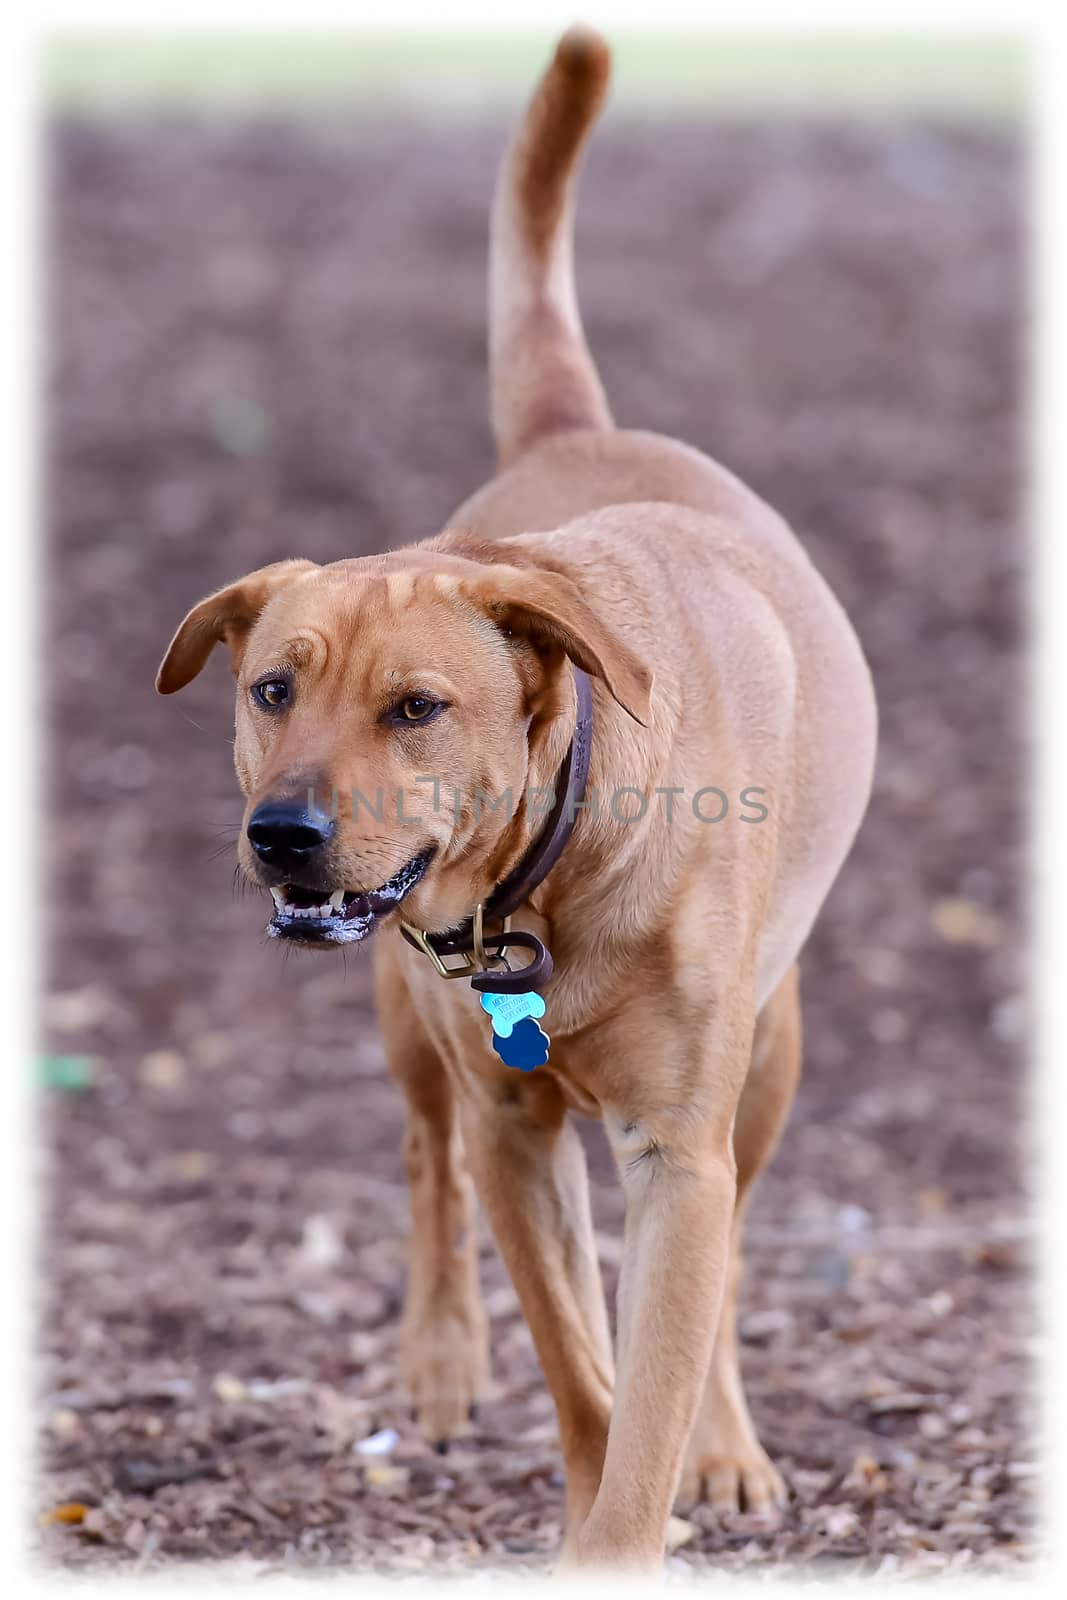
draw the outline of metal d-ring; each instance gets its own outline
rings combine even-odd
[[[537,936],[524,930],[516,930],[498,935],[491,935],[483,941],[486,950],[494,950],[504,961],[504,971],[484,970],[471,978],[471,986],[475,991],[490,993],[519,994],[539,989],[550,978],[553,969],[552,956]],[[513,945],[532,952],[532,960],[517,970],[510,968],[503,953]]]
[[[479,902],[474,911],[472,937],[474,959],[479,969],[483,972],[502,965],[506,970],[509,966],[503,954],[490,955],[485,948],[484,935],[484,902]],[[510,917],[506,917],[502,924],[502,935],[509,933]]]

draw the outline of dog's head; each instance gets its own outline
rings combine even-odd
[[[159,669],[157,689],[174,693],[200,672],[216,642],[227,645],[237,686],[235,766],[247,802],[238,853],[246,876],[273,893],[271,934],[326,948],[359,941],[404,900],[406,919],[431,932],[457,927],[515,863],[534,826],[524,797],[530,783],[552,783],[573,727],[572,661],[603,681],[616,701],[638,722],[647,719],[651,675],[561,573],[517,564],[508,546],[479,547],[485,560],[426,548],[327,565],[297,559],[262,568],[200,602],[182,621]]]

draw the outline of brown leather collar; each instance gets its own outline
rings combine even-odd
[[[557,863],[573,831],[579,805],[584,798],[590,768],[593,720],[591,683],[587,674],[577,666],[573,668],[577,705],[577,717],[573,737],[556,780],[553,807],[540,834],[511,873],[498,884],[481,909],[482,926],[501,923],[521,907]],[[490,992],[524,992],[546,981],[552,972],[552,957],[538,937],[522,930],[484,935],[482,948],[492,956],[502,957],[512,945],[533,952],[533,959],[517,971],[495,967],[483,970],[476,965],[449,970],[447,976],[471,976],[472,988]],[[402,931],[408,942],[442,961],[449,956],[470,956],[476,947],[476,918],[470,917],[454,932],[418,935],[402,923]]]

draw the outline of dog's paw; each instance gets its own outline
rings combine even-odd
[[[787,1503],[787,1491],[783,1479],[759,1444],[754,1441],[728,1451],[715,1453],[691,1449],[686,1459],[676,1499],[678,1508],[690,1507],[705,1498],[715,1511],[727,1512],[739,1511],[767,1515],[780,1511]]]
[[[412,1404],[412,1414],[426,1438],[440,1450],[447,1449],[448,1441],[469,1432],[478,1400],[484,1396],[488,1378],[488,1336],[484,1316],[430,1311],[406,1325],[401,1334],[400,1353],[401,1375]]]

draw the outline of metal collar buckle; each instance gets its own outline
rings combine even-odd
[[[428,956],[438,975],[446,979],[467,978],[502,966],[507,971],[508,964],[502,952],[496,953],[487,949],[484,931],[485,903],[479,903],[474,912],[472,922],[472,947],[470,951],[444,949],[440,954],[425,932],[406,922],[400,922],[401,929],[410,942]],[[489,936],[489,943],[493,944],[508,935],[511,917],[505,917],[502,922],[500,935]],[[461,965],[447,966],[443,958],[454,954],[461,959]]]
[[[480,903],[473,915],[472,950],[436,949],[425,932],[401,921],[401,930],[407,941],[427,956],[438,975],[446,979],[469,978],[474,991],[490,993],[524,993],[546,982],[552,973],[552,958],[542,941],[535,934],[510,928],[510,916],[504,919],[500,933],[486,934],[484,930],[484,905]],[[520,968],[513,970],[505,954],[512,946],[530,951],[533,958]],[[459,965],[446,966],[446,957],[459,957]]]

